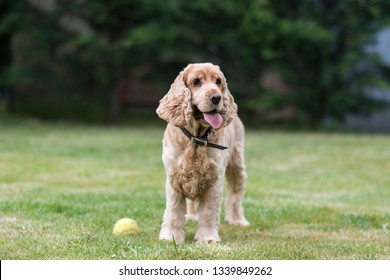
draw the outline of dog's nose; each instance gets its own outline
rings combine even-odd
[[[219,94],[211,94],[209,97],[210,101],[215,105],[217,105],[221,100],[221,95]]]

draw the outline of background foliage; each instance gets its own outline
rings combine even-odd
[[[155,97],[148,105],[147,112],[153,113],[158,101],[166,92],[177,73],[189,62],[210,61],[220,65],[239,104],[241,116],[258,123],[271,122],[310,128],[318,128],[326,117],[341,119],[349,112],[359,112],[368,113],[380,107],[381,103],[368,97],[366,93],[368,88],[385,86],[389,69],[374,55],[366,51],[366,47],[373,42],[375,33],[389,24],[390,4],[379,0],[364,1],[354,0],[307,0],[303,1],[267,0],[227,0],[223,1],[209,0],[190,1],[174,0],[159,1],[145,0],[80,1],[76,0],[36,1],[2,0],[0,25],[1,47],[2,56],[9,58],[1,61],[1,84],[14,86],[10,111],[32,114],[48,118],[73,118],[86,120],[115,122],[123,119],[127,111],[119,93],[123,81],[152,84]],[[136,95],[146,95],[142,90],[135,90]],[[10,64],[10,48],[14,60]]]

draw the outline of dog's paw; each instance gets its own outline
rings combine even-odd
[[[212,236],[208,237],[203,237],[196,239],[195,239],[197,244],[207,244],[220,242],[220,238],[218,236],[217,238]]]
[[[246,227],[250,226],[250,223],[243,217],[239,219],[226,219],[226,222],[231,225],[242,227]]]
[[[178,244],[181,243],[183,243],[185,239],[185,236],[184,231],[174,231],[166,230],[162,229],[160,233],[159,239],[165,241],[173,242],[173,241]]]
[[[195,237],[196,243],[201,244],[213,243],[220,242],[220,238],[217,231],[207,230],[202,229],[198,229],[195,235]]]

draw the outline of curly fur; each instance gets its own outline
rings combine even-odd
[[[225,203],[226,219],[228,223],[240,226],[249,226],[248,222],[244,216],[242,205],[246,176],[244,158],[244,128],[241,121],[237,116],[237,105],[227,87],[226,79],[218,66],[208,63],[189,64],[176,78],[169,91],[162,99],[157,110],[157,114],[168,123],[163,140],[163,160],[167,175],[166,186],[166,208],[160,233],[160,239],[173,241],[179,243],[184,241],[185,237],[184,229],[185,225],[185,218],[199,220],[195,238],[199,242],[220,242],[218,231],[220,220],[220,210],[222,202],[223,180],[226,174],[228,189]],[[211,111],[216,112],[222,116],[222,123],[220,127],[213,129],[209,138],[210,142],[228,146],[228,150],[223,151],[196,145],[191,141],[180,131],[179,127],[185,127],[195,135],[202,135],[210,125],[199,116]],[[211,102],[212,95],[220,96],[220,102]]]
[[[179,168],[173,170],[170,176],[170,184],[176,191],[191,199],[195,199],[204,193],[206,193],[210,187],[216,183],[218,178],[217,173],[217,167],[216,163],[209,159],[204,151],[202,152],[195,151],[191,148],[185,150],[182,163],[177,167]]]
[[[158,116],[171,124],[178,127],[183,127],[190,120],[192,112],[191,99],[191,92],[186,86],[184,82],[184,71],[182,71],[175,80],[171,86],[170,90],[160,102],[160,105],[157,110]]]

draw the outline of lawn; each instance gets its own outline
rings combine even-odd
[[[341,134],[285,133],[247,131],[246,160],[249,174],[244,207],[251,226],[247,228],[237,228],[222,222],[220,229],[221,243],[199,246],[193,241],[196,225],[191,222],[186,225],[186,243],[178,245],[159,241],[158,236],[165,204],[165,174],[161,159],[161,142],[163,127],[104,127],[68,124],[46,124],[28,121],[0,123],[0,259],[299,259],[390,259],[390,136]],[[129,236],[116,236],[112,234],[113,224],[123,216],[137,220],[141,229],[140,234]]]

